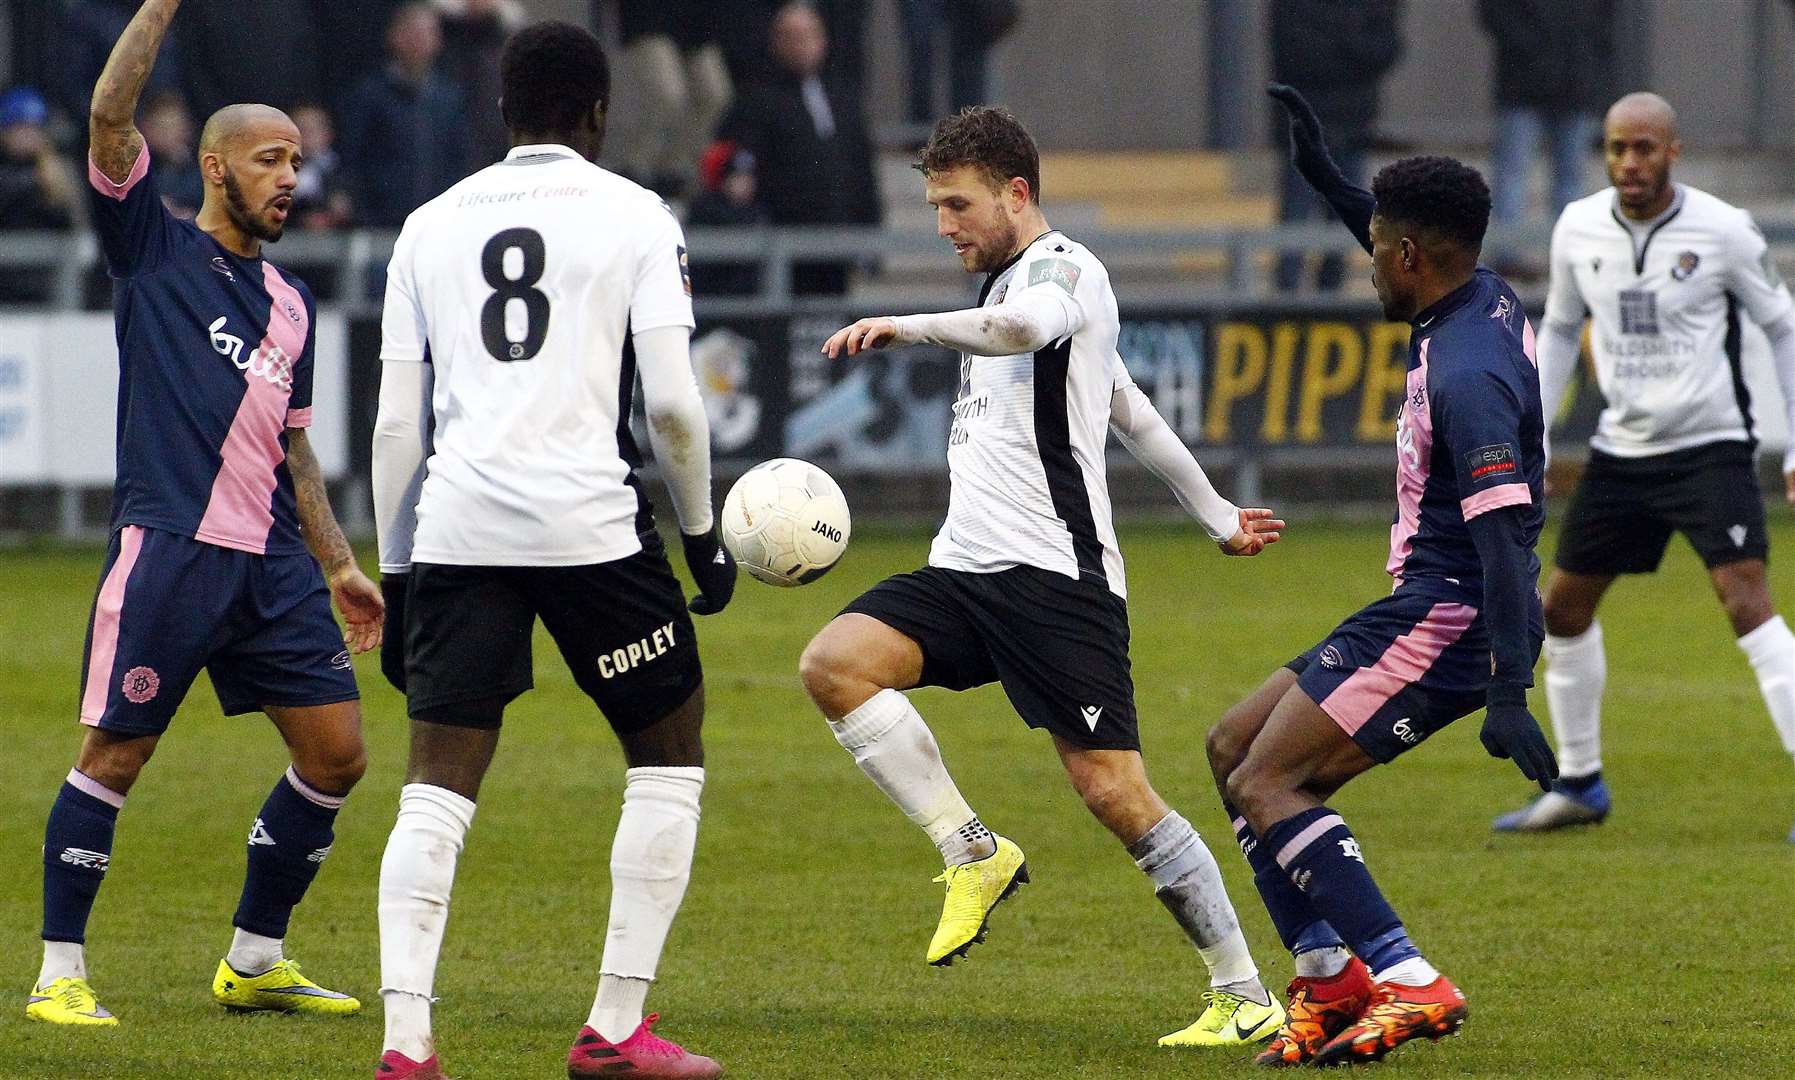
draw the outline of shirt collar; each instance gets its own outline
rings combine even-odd
[[[1479,287],[1478,277],[1475,273],[1470,280],[1447,294],[1416,315],[1412,321],[1413,327],[1420,330],[1432,330],[1439,320],[1465,304]]]
[[[568,146],[561,144],[525,144],[513,147],[509,150],[504,160],[510,161],[525,157],[544,156],[567,157],[576,157],[580,156]]]

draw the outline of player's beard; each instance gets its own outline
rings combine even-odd
[[[977,261],[970,271],[976,273],[989,273],[996,270],[1015,253],[1019,235],[1015,224],[1006,217],[1000,219],[994,230],[990,243],[979,245]]]
[[[280,240],[284,230],[284,223],[269,223],[252,212],[232,171],[227,166],[223,175],[223,185],[225,190],[227,214],[235,225],[243,232],[264,242],[273,243]]]

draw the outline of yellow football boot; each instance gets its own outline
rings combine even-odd
[[[994,854],[984,859],[947,868],[934,882],[945,883],[946,893],[941,918],[927,952],[927,963],[945,967],[968,953],[972,945],[984,939],[990,912],[1021,885],[1030,881],[1024,854],[1019,847],[1006,838],[993,834],[996,846]]]
[[[251,977],[236,972],[226,961],[221,960],[212,987],[214,999],[232,1011],[275,1011],[315,1015],[349,1015],[358,1011],[361,1005],[357,998],[321,987],[303,975],[295,961],[285,958],[267,972]]]
[[[1240,995],[1225,991],[1213,990],[1201,994],[1208,1006],[1197,1020],[1183,1030],[1159,1038],[1158,1045],[1165,1047],[1216,1046],[1238,1046],[1266,1040],[1275,1034],[1286,1018],[1285,1009],[1276,997],[1268,996],[1268,1004],[1262,1005]]]
[[[97,1026],[116,1026],[119,1020],[97,1002],[96,996],[86,980],[82,978],[65,977],[53,981],[46,986],[35,988],[28,999],[26,1014],[29,1020],[66,1025]]]

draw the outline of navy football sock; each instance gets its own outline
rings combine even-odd
[[[109,863],[117,818],[125,798],[76,770],[71,770],[53,805],[47,821],[44,844],[43,940],[84,943],[86,924]]]
[[[1560,787],[1574,794],[1582,795],[1602,781],[1602,771],[1598,769],[1593,772],[1584,776],[1571,777],[1561,776],[1557,782]]]
[[[1362,858],[1359,845],[1338,813],[1322,805],[1278,822],[1268,830],[1263,844],[1315,912],[1321,915],[1373,972],[1383,972],[1399,962],[1422,955],[1410,940],[1403,925],[1374,882]]]
[[[1275,861],[1270,850],[1256,837],[1246,819],[1231,804],[1224,802],[1224,809],[1231,819],[1238,843],[1254,872],[1254,882],[1281,940],[1293,956],[1320,949],[1343,947],[1343,940],[1313,908]]]
[[[252,828],[248,842],[248,870],[233,925],[251,933],[274,939],[284,939],[292,909],[300,902],[328,854],[333,838],[332,824],[345,798],[322,793],[304,782],[291,767],[270,794]]]

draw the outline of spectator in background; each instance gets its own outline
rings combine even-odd
[[[74,227],[78,187],[72,167],[57,154],[46,129],[49,117],[47,102],[35,89],[20,87],[0,94],[0,231],[63,231]],[[53,277],[41,266],[0,266],[0,303],[40,303],[49,299]]]
[[[1509,226],[1527,219],[1531,175],[1543,142],[1547,143],[1552,174],[1550,215],[1556,217],[1568,203],[1587,193],[1586,176],[1600,132],[1602,114],[1613,95],[1611,91],[1615,0],[1479,0],[1479,16],[1495,47],[1495,98],[1497,126],[1493,151],[1492,221]]]
[[[446,71],[463,86],[466,96],[466,118],[469,136],[470,167],[480,167],[503,158],[510,148],[509,136],[498,107],[501,94],[499,58],[508,37],[530,20],[518,0],[434,0],[443,26],[443,60]]]
[[[329,112],[317,102],[300,103],[288,112],[299,132],[304,164],[298,175],[290,216],[291,222],[300,230],[329,230],[348,226],[352,218],[352,202],[344,178],[341,160],[335,148],[335,130]]]
[[[428,0],[416,0],[401,7],[393,14],[387,31],[388,66],[366,78],[352,96],[345,111],[342,143],[358,226],[398,229],[409,213],[462,178],[469,169],[468,131],[461,87],[434,70],[443,45],[440,18]]]
[[[941,115],[936,106],[936,46],[944,37],[948,59],[948,114],[955,113],[968,106],[990,103],[989,55],[993,46],[1013,29],[1020,15],[1020,0],[899,0],[898,6],[907,45],[909,76],[908,118],[912,124],[932,126]]]
[[[694,227],[754,227],[770,224],[769,214],[758,200],[757,165],[753,153],[726,139],[714,143],[701,158],[699,172],[701,191],[691,204],[687,224]],[[696,296],[735,296],[755,294],[760,288],[759,260],[740,262],[710,257],[692,259],[690,270]]]
[[[157,172],[157,188],[170,212],[181,219],[193,219],[204,201],[204,180],[199,168],[196,141],[196,125],[183,97],[176,91],[164,91],[147,98],[142,107],[139,126]]]
[[[1334,159],[1350,182],[1362,184],[1367,150],[1372,140],[1379,108],[1380,84],[1402,54],[1399,30],[1400,0],[1274,0],[1271,10],[1272,66],[1274,80],[1294,86],[1309,100],[1322,121]],[[1279,216],[1281,222],[1332,221],[1333,213],[1291,165],[1284,166]],[[1301,288],[1307,252],[1285,251],[1278,258],[1275,275],[1277,288],[1285,292]],[[1336,252],[1323,255],[1315,283],[1321,291],[1336,291],[1343,280],[1345,256]]]
[[[693,189],[699,155],[710,140],[734,93],[721,46],[726,10],[711,0],[621,0],[619,11],[623,78],[643,95],[640,106],[617,124],[610,149],[620,171],[667,197],[683,196]]]
[[[878,225],[883,217],[872,150],[858,99],[845,94],[822,79],[828,52],[828,35],[816,8],[800,0],[794,0],[778,10],[771,28],[771,53],[777,74],[770,82],[750,89],[725,125],[725,133],[754,155],[760,200],[775,225]],[[846,292],[850,263],[838,261],[797,263],[794,269],[793,290],[805,294],[838,294]]]

